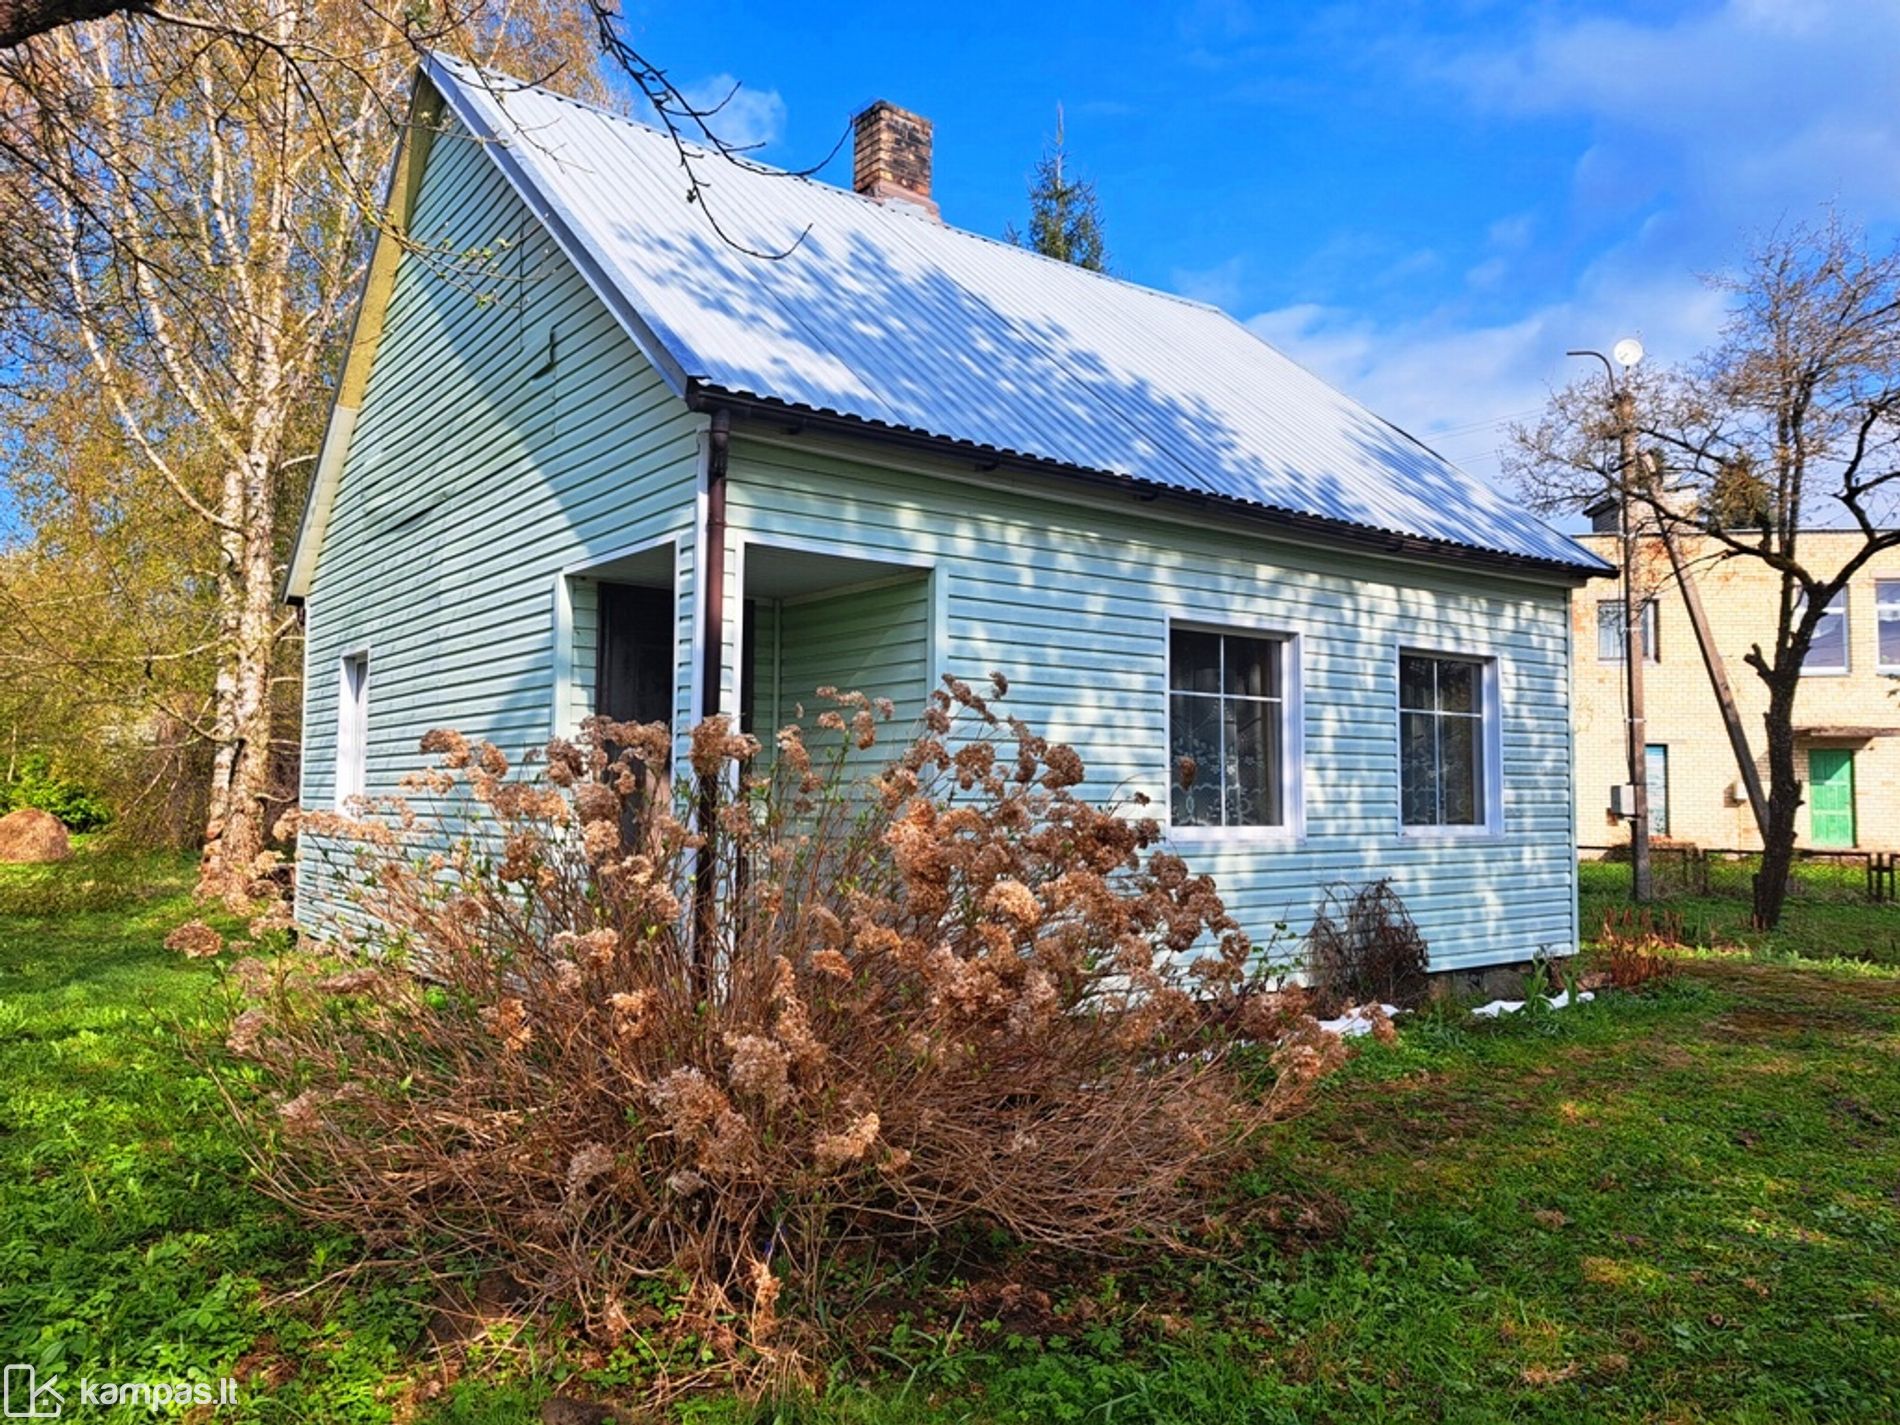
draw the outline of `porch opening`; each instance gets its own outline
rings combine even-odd
[[[677,639],[674,546],[669,543],[570,576],[568,587],[573,629],[570,723],[575,726],[587,715],[598,714],[622,721],[673,722],[677,677]]]
[[[742,727],[771,749],[774,732],[791,721],[801,721],[809,732],[817,715],[828,705],[815,695],[824,685],[891,700],[896,710],[891,722],[880,725],[879,743],[859,760],[881,765],[920,716],[932,681],[930,570],[911,566],[762,545],[748,545],[745,551],[738,711]]]

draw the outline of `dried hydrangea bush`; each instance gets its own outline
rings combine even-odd
[[[250,1118],[266,1183],[299,1211],[430,1263],[505,1269],[538,1301],[569,1303],[601,1339],[620,1338],[656,1282],[680,1297],[678,1322],[740,1369],[782,1372],[809,1358],[828,1264],[872,1244],[929,1236],[971,1219],[1027,1242],[1104,1253],[1146,1251],[1189,1235],[1257,1130],[1299,1107],[1339,1050],[1267,989],[1212,883],[1163,849],[1141,806],[1099,806],[1080,795],[1082,759],[997,712],[992,698],[947,679],[917,733],[869,782],[851,783],[846,754],[875,744],[890,709],[834,692],[811,733],[787,726],[769,751],[715,717],[690,733],[690,778],[672,779],[666,728],[597,721],[519,771],[495,747],[437,731],[424,744],[438,761],[408,795],[356,818],[307,818],[302,834],[347,863],[353,887],[345,970],[329,976],[258,976],[232,1041],[274,1091]],[[1242,1042],[1278,1044],[1269,1090],[1244,1086],[1235,1055]]]

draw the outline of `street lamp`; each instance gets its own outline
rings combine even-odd
[[[1603,364],[1609,384],[1612,414],[1619,441],[1619,477],[1616,492],[1619,496],[1622,569],[1623,628],[1627,695],[1627,751],[1631,797],[1632,900],[1646,904],[1652,897],[1643,664],[1645,653],[1643,626],[1633,575],[1635,544],[1630,495],[1631,481],[1636,478],[1638,458],[1633,396],[1618,379],[1618,366],[1627,372],[1640,362],[1644,353],[1639,341],[1627,337],[1614,345],[1611,358],[1595,350],[1571,350],[1566,356],[1594,358]]]

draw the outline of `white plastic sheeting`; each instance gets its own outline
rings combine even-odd
[[[1376,1021],[1372,1014],[1373,1006],[1353,1006],[1339,1018],[1315,1021],[1321,1030],[1343,1037],[1359,1037],[1374,1032]],[[1389,1020],[1405,1011],[1396,1006],[1381,1004],[1375,1007]]]
[[[1496,1018],[1507,1013],[1515,1013],[1523,1009],[1527,1002],[1523,1000],[1506,1000],[1498,999],[1472,1009],[1471,1014],[1479,1017]],[[1544,997],[1544,1001],[1550,1009],[1560,1010],[1569,1006],[1571,1002],[1569,991],[1563,991],[1551,997]],[[1579,1003],[1595,1000],[1594,993],[1586,990],[1578,992],[1576,999]]]

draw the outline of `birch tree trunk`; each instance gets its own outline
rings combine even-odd
[[[220,594],[227,609],[224,632],[228,653],[219,672],[214,700],[215,747],[200,885],[200,893],[237,903],[247,899],[268,845],[275,790],[271,784],[274,710],[270,694],[280,646],[290,626],[275,598],[278,573],[270,531],[277,521],[251,520],[240,534],[225,540],[227,565],[233,571]],[[254,511],[269,501],[269,481],[240,470],[234,479]]]

